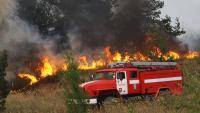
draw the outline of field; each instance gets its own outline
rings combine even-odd
[[[106,107],[99,109],[101,110],[95,109],[89,109],[89,113],[179,113],[177,112],[186,113],[198,113],[200,110],[200,62],[199,58],[194,60],[184,62],[181,67],[183,69],[184,75],[184,94],[181,96],[167,96],[164,100],[160,101],[156,100],[157,101],[140,101],[124,103],[120,103],[104,106]],[[65,100],[64,96],[63,89],[59,84],[52,84],[48,83],[50,84],[46,84],[39,86],[40,87],[29,91],[21,93],[12,93],[8,96],[6,106],[7,108],[5,112],[8,113],[62,113],[66,112]]]

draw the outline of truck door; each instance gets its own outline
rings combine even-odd
[[[139,76],[137,72],[138,71],[129,71],[128,73],[129,77],[128,75],[128,81],[129,85],[128,83],[129,89],[129,94],[139,94],[140,92],[141,87],[140,89],[140,83]]]
[[[121,72],[117,72],[116,75],[117,75],[116,80],[117,89],[120,95],[124,95],[128,94],[128,83],[126,73],[126,71],[119,71]]]

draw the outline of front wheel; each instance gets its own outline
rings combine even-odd
[[[120,99],[115,97],[106,97],[103,101],[103,105],[108,105],[115,104],[120,102]]]

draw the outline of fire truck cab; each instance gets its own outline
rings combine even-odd
[[[87,100],[87,103],[92,104],[96,104],[103,100],[104,99],[111,96],[118,97],[125,97],[143,95],[152,95],[156,96],[159,95],[160,91],[166,90],[167,91],[171,93],[169,94],[181,94],[182,92],[182,73],[175,62],[139,62],[125,63],[121,62],[123,63],[116,63],[109,65],[109,68],[96,71],[96,75],[94,75],[94,80],[84,83],[80,84],[80,87],[89,95],[90,99]]]

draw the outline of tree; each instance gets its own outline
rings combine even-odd
[[[63,84],[65,91],[66,105],[67,109],[67,113],[86,113],[87,111],[87,106],[84,100],[86,98],[86,94],[83,91],[79,86],[80,80],[80,73],[78,69],[77,70],[77,66],[73,59],[71,54],[68,54],[66,60],[67,58],[68,65],[68,69],[67,71],[62,73],[61,75],[64,77]]]
[[[174,45],[173,47],[165,46],[169,49],[179,48],[180,43],[176,38],[186,32],[181,28],[180,23],[178,19],[176,19],[176,25],[174,26],[172,25],[172,21],[169,16],[161,17],[161,11],[160,9],[164,7],[164,2],[159,0],[19,0],[19,16],[23,19],[32,24],[39,27],[40,32],[45,35],[59,35],[59,38],[49,37],[52,39],[56,40],[58,44],[60,50],[67,49],[71,46],[68,45],[82,45],[75,51],[81,52],[85,49],[89,49],[93,50],[94,48],[103,47],[110,45],[118,50],[128,50],[133,51],[133,49],[140,50],[142,51],[147,49],[140,47],[145,47],[145,38],[147,34],[152,34],[156,36],[155,42],[162,39],[168,44]],[[76,39],[75,42],[71,42],[75,36]],[[68,35],[73,32],[73,37]]]
[[[145,37],[150,34],[155,36],[156,39],[152,39],[156,42],[157,38],[158,40],[163,39],[167,43],[175,46],[177,46],[173,48],[179,48],[179,42],[176,37],[185,33],[185,31],[180,27],[180,23],[177,18],[176,21],[176,25],[172,27],[172,21],[171,19],[168,15],[164,18],[161,17],[161,11],[160,9],[164,7],[164,3],[163,1],[155,0],[116,0],[118,1],[113,4],[118,4],[116,10],[116,12],[112,21],[113,25],[112,29],[114,29],[114,35],[115,39],[111,42],[113,42],[112,46],[117,45],[118,47],[116,48],[123,48],[121,49],[127,48],[127,46],[133,47],[131,49],[134,47],[139,50],[146,50],[145,46],[148,46],[144,43],[145,41]],[[148,50],[150,49],[149,47]]]
[[[7,55],[6,51],[4,51],[0,53],[0,111],[6,110],[5,109],[5,99],[9,93],[9,90],[7,82],[5,79],[6,73],[6,68],[8,64],[7,63]]]
[[[20,8],[19,6],[18,12],[19,17],[33,25],[36,25],[39,29],[40,32],[45,35],[51,35],[60,34],[64,32],[64,29],[62,28],[65,23],[65,22],[69,22],[64,20],[64,14],[63,14],[61,9],[58,7],[56,6],[60,3],[59,0],[18,0],[19,4]]]
[[[48,38],[50,37],[45,37],[50,35],[51,36],[57,35],[61,36],[59,38],[51,37],[50,38],[54,40],[56,40],[58,44],[57,44],[61,50],[68,48],[70,46],[65,46],[68,45],[70,40],[68,34],[72,32],[76,35],[77,40],[79,40],[83,46],[79,49],[81,49],[85,47],[93,47],[100,46],[104,45],[105,40],[107,40],[106,36],[110,33],[108,33],[109,30],[107,26],[109,26],[112,15],[111,9],[112,7],[110,0],[18,0],[19,4],[18,14],[20,18],[21,18],[29,23],[38,27],[40,32],[45,36],[43,38]],[[106,38],[101,38],[104,37]]]

